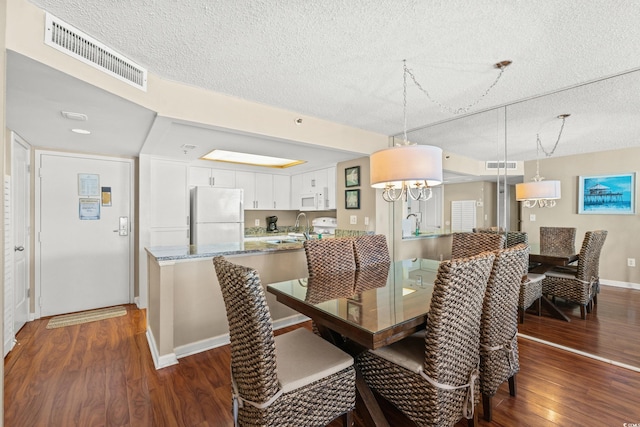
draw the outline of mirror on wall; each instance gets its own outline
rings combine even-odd
[[[620,172],[638,172],[638,166],[630,166],[628,147],[637,147],[640,140],[640,122],[637,118],[640,107],[640,70],[632,71],[497,108],[408,131],[408,139],[414,142],[439,146],[445,151],[444,170],[452,176],[441,188],[440,217],[436,215],[432,219],[441,221],[441,232],[445,234],[454,230],[451,226],[453,212],[451,206],[454,201],[475,201],[475,225],[482,227],[500,227],[506,230],[523,230],[529,232],[529,242],[539,243],[538,229],[542,225],[575,226],[578,230],[575,243],[579,249],[586,230],[609,229],[600,264],[601,278],[638,284],[637,273],[632,270],[626,273],[615,267],[615,257],[625,258],[638,250],[638,244],[625,239],[624,232],[615,230],[619,221],[630,221],[629,232],[640,232],[636,215],[629,218],[611,215],[579,215],[576,207],[578,194],[575,189],[579,174],[599,174],[602,169],[598,155],[601,151],[613,170],[624,161],[625,167]],[[540,158],[540,174],[547,179],[558,179],[558,175],[563,176],[562,200],[557,208],[520,208],[513,191],[515,183],[530,179],[535,173],[535,159]],[[556,143],[559,129],[558,114],[571,114],[552,156],[548,157],[536,149],[536,137],[538,134],[547,151],[551,151]],[[419,211],[422,225],[429,222],[429,206],[411,203],[403,205],[403,216]],[[487,162],[515,163],[516,169],[507,175],[495,169],[487,169]],[[577,172],[568,173],[563,170],[572,166],[576,157],[583,159],[587,153],[594,153],[589,163],[581,160],[582,168]],[[535,338],[548,339],[541,329],[529,328],[526,332]],[[556,344],[570,347],[579,345],[568,340],[564,341],[558,333]],[[599,356],[623,363],[614,356],[598,354],[599,348],[588,350]],[[600,329],[607,327],[603,316],[586,322],[597,322]],[[616,354],[615,347],[608,352]],[[568,326],[561,323],[558,328]],[[620,278],[610,277],[619,274]]]

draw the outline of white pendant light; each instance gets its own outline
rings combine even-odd
[[[554,207],[557,200],[561,198],[561,188],[560,181],[556,180],[550,180],[546,181],[539,174],[539,154],[538,150],[542,149],[545,153],[547,157],[551,157],[557,147],[560,140],[566,119],[571,114],[562,114],[557,117],[563,120],[558,137],[553,149],[549,152],[545,151],[540,140],[539,134],[537,135],[536,148],[537,152],[536,157],[536,173],[531,182],[516,184],[515,188],[517,201],[521,201],[525,207]]]

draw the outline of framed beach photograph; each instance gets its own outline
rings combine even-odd
[[[578,214],[635,214],[635,172],[615,175],[585,176],[579,176],[578,209]]]
[[[360,209],[360,191],[359,189],[357,190],[345,190],[345,209]]]
[[[345,187],[354,187],[360,185],[360,166],[356,166],[354,167],[350,167],[345,169]]]

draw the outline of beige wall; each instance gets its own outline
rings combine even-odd
[[[578,189],[578,176],[587,176],[638,172],[640,155],[640,147],[621,150],[609,151],[565,157],[560,157],[540,160],[540,174],[548,179],[560,180],[562,197],[554,208],[522,208],[522,228],[529,233],[530,242],[539,242],[539,226],[568,226],[577,228],[576,245],[579,249],[586,231],[600,229],[608,230],[608,236],[601,253],[600,273],[601,279],[640,284],[640,241],[637,237],[640,232],[640,221],[638,215],[607,215],[599,214],[579,215],[577,211]],[[535,161],[525,163],[525,181],[530,180],[535,173]],[[627,258],[636,258],[638,267],[627,267]],[[530,214],[536,214],[536,222],[530,221]],[[636,199],[638,199],[638,185],[636,184]]]
[[[376,226],[376,190],[370,186],[370,174],[369,157],[367,156],[353,160],[338,163],[336,169],[336,213],[338,228],[342,229],[368,231],[380,232]],[[360,190],[360,209],[345,209],[345,191],[347,188],[345,185],[345,169],[355,166],[360,166],[360,185],[356,187],[349,187],[348,190]],[[355,214],[357,223],[352,225],[349,218]],[[369,223],[365,226],[365,218],[368,218]]]

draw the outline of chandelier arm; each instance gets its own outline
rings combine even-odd
[[[415,85],[426,95],[428,99],[437,105],[442,109],[440,110],[445,110],[453,114],[460,114],[468,112],[468,111],[482,100],[495,86],[498,82],[502,75],[507,65],[501,66],[495,66],[500,70],[495,80],[479,98],[464,107],[454,108],[447,106],[436,100],[430,95],[428,91],[424,89],[416,79],[414,75],[411,70],[406,67],[406,59],[405,61],[405,79],[407,74],[410,76]],[[406,92],[405,95],[406,98]]]

